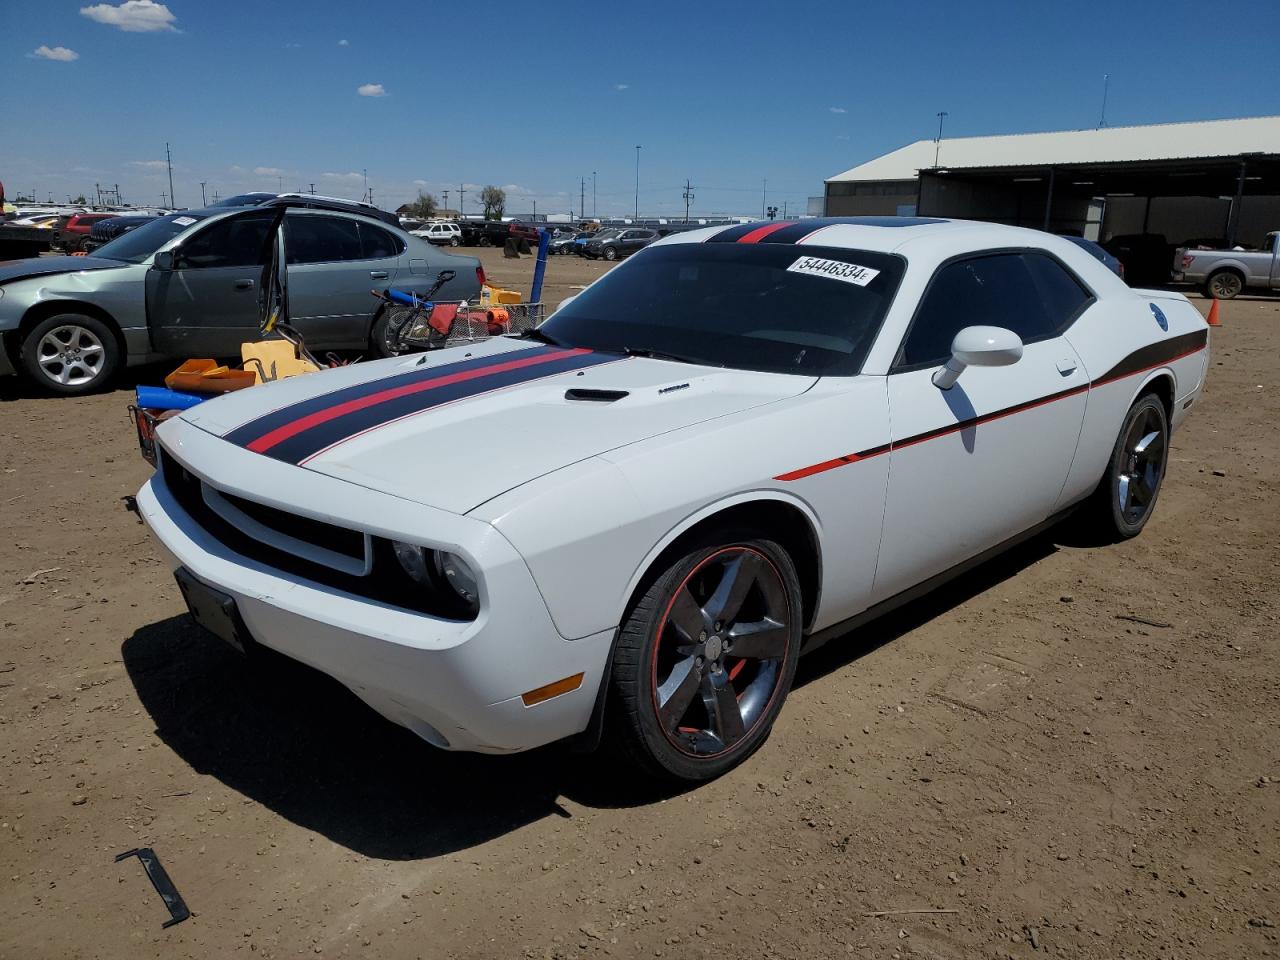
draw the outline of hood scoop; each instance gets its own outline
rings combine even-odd
[[[564,396],[566,400],[583,402],[612,403],[625,398],[629,395],[630,391],[588,388],[571,388],[566,390]]]

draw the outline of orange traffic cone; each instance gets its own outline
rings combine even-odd
[[[1213,298],[1208,315],[1206,319],[1209,326],[1220,326],[1221,322],[1219,315],[1219,300]]]

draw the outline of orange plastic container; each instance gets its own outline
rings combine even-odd
[[[192,359],[186,361],[165,378],[165,385],[173,390],[203,393],[225,393],[254,385],[256,378],[252,371],[228,368],[211,359]]]

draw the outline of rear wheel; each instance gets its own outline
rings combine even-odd
[[[120,362],[120,348],[114,333],[107,324],[95,317],[81,314],[56,314],[39,322],[23,338],[20,350],[21,361],[27,374],[41,386],[52,392],[69,395],[86,393],[101,388],[110,380]]]
[[[1236,272],[1232,270],[1222,270],[1211,274],[1206,283],[1206,294],[1213,299],[1232,299],[1242,292],[1244,285],[1243,278]]]
[[[1146,394],[1137,401],[1126,416],[1116,441],[1107,471],[1087,508],[1095,529],[1106,539],[1114,541],[1132,538],[1141,532],[1153,512],[1167,466],[1169,439],[1168,419],[1163,403],[1154,395]]]
[[[461,241],[457,236],[452,236],[449,241],[449,245],[452,247],[456,247],[460,245]]]
[[[618,257],[618,253],[617,249],[611,246],[606,246],[603,252],[604,258],[609,261],[615,261]]]
[[[749,756],[766,738],[790,688],[799,656],[801,621],[800,587],[792,560],[778,543],[725,532],[673,562],[645,593],[623,625],[614,658],[611,681],[615,707],[609,716],[613,738],[647,772],[661,778],[697,782],[720,776]]]
[[[398,355],[404,351],[399,347],[399,336],[402,328],[410,320],[413,311],[408,308],[384,307],[378,314],[371,328],[370,343],[370,350],[377,358],[385,358]]]

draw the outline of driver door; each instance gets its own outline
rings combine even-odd
[[[873,592],[877,603],[1005,541],[1049,517],[1066,480],[1082,426],[1089,380],[1083,363],[1062,334],[1093,301],[1092,293],[1055,259],[1032,251],[1011,251],[970,257],[945,263],[930,282],[887,380],[893,439],[882,543]],[[960,328],[985,324],[1013,330],[1025,341],[1022,359],[1007,367],[968,367],[948,391],[933,386],[932,375],[950,356],[950,344]]]
[[[273,212],[256,210],[214,221],[185,240],[174,252],[174,270],[162,270],[154,265],[146,274],[146,306],[151,338],[157,352],[176,357],[237,357],[243,342],[259,339],[258,285],[261,279],[266,238]]]

